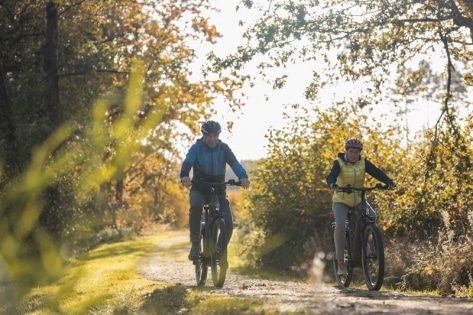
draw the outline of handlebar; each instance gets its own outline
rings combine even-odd
[[[355,187],[351,187],[351,185],[337,187],[338,192],[344,192],[349,194],[355,191],[365,192],[375,190],[377,189],[382,190],[390,190],[389,185],[383,184],[379,184],[379,183],[374,186],[370,187],[363,187],[359,188]],[[394,193],[398,195],[402,195],[406,192],[405,191],[403,187]]]
[[[349,194],[353,192],[354,191],[359,191],[364,192],[378,189],[381,190],[387,190],[389,189],[389,185],[384,184],[376,184],[375,186],[369,187],[353,187],[350,185],[337,187],[337,191],[342,192],[344,192]]]
[[[225,182],[214,182],[196,181],[192,180],[192,184],[202,185],[215,186],[222,186],[226,185],[231,186],[242,186],[242,185],[241,181],[237,181],[233,179],[231,179]]]

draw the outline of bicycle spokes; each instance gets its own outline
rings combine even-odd
[[[379,229],[374,225],[367,225],[364,234],[364,240],[362,258],[362,262],[365,279],[366,284],[370,290],[379,290],[382,284],[384,277],[384,249]]]
[[[376,248],[372,248],[374,249],[372,250],[371,251],[369,246],[367,249],[367,254],[366,256],[368,261],[371,261],[376,262],[377,260]]]

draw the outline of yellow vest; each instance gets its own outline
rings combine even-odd
[[[336,184],[339,186],[345,186],[350,185],[359,188],[363,187],[365,179],[365,158],[361,157],[362,158],[355,163],[346,162],[340,158],[337,159],[340,165],[340,173],[337,178]],[[353,192],[349,194],[342,192],[335,192],[333,196],[333,203],[342,203],[350,207],[354,207],[360,203],[361,199],[360,192]]]

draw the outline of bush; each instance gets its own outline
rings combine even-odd
[[[453,294],[458,297],[473,298],[473,254],[472,239],[469,237],[461,237],[456,240],[451,239],[452,234],[441,232],[436,242],[425,242],[418,250],[411,267],[406,270],[406,274],[402,278],[402,288],[406,289],[423,290],[437,290],[440,294],[445,295]]]

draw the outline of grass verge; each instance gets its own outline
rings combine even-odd
[[[144,297],[156,290],[164,289],[169,284],[148,280],[141,277],[135,272],[135,263],[143,254],[150,250],[158,243],[178,232],[164,232],[160,235],[139,238],[135,240],[102,245],[91,251],[85,256],[71,261],[62,278],[55,283],[33,289],[16,308],[15,313],[20,314],[49,314],[53,313],[66,314],[126,314],[140,308]],[[9,312],[13,311],[10,306]]]
[[[163,231],[158,235],[138,238],[134,240],[102,245],[91,251],[85,256],[71,261],[64,274],[56,283],[36,288],[27,294],[19,305],[8,305],[0,306],[0,314],[15,314],[41,315],[52,314],[177,314],[250,314],[261,306],[257,301],[238,298],[212,296],[201,290],[191,290],[185,286],[149,280],[138,275],[135,268],[137,260],[159,243],[183,233],[182,231]]]

